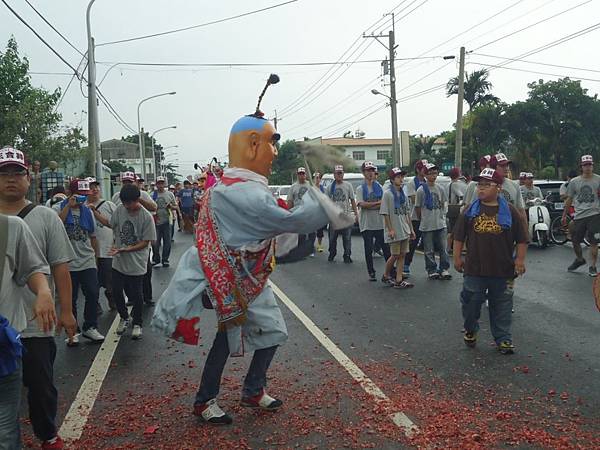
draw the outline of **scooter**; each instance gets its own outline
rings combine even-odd
[[[545,201],[538,198],[539,199],[530,200],[525,203],[528,208],[528,229],[530,242],[534,243],[535,242],[539,248],[546,248],[550,240],[550,236],[551,218]]]

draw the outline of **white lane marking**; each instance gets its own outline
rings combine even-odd
[[[69,410],[64,419],[58,434],[66,441],[75,441],[80,439],[88,419],[98,395],[111,363],[112,359],[121,337],[116,334],[116,329],[119,323],[120,316],[117,314],[105,338],[105,340],[98,351],[90,368]]]
[[[365,391],[374,398],[377,403],[391,408],[392,403],[390,399],[349,357],[326,336],[304,312],[298,308],[294,302],[278,287],[271,280],[271,286],[277,296],[286,306],[303,324],[308,330],[321,344],[360,385]],[[405,435],[409,437],[418,430],[417,426],[401,411],[399,412],[391,412],[389,416],[393,423],[404,431]]]

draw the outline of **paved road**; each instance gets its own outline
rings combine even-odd
[[[528,273],[517,282],[513,331],[517,354],[503,357],[493,348],[486,317],[482,322],[481,340],[476,350],[464,347],[458,295],[461,285],[459,277],[447,282],[426,280],[421,257],[416,258],[413,269],[414,290],[399,291],[368,281],[362,254],[362,239],[353,237],[354,265],[326,263],[326,254],[278,267],[271,280],[357,367],[390,399],[385,405],[375,400],[309,331],[288,308],[282,305],[291,340],[280,349],[270,372],[269,391],[285,400],[285,408],[275,415],[245,411],[238,406],[240,387],[249,357],[230,360],[219,403],[234,415],[234,426],[216,429],[202,425],[189,413],[205,356],[214,335],[215,322],[211,312],[202,321],[202,346],[194,348],[171,342],[146,328],[143,340],[136,343],[125,336],[119,343],[77,448],[366,448],[453,447],[582,448],[600,448],[600,354],[599,338],[600,314],[592,303],[590,278],[583,273],[569,274],[564,270],[573,257],[570,248],[531,249],[528,256]],[[74,350],[60,346],[56,369],[60,398],[60,421],[68,411],[99,349],[88,344]],[[182,252],[191,245],[191,238],[177,234],[171,269],[156,269],[154,283],[157,298],[164,289]],[[388,415],[403,411],[420,429],[409,439]],[[105,312],[99,329],[106,332],[115,316]],[[23,422],[27,445],[34,446],[29,425]],[[375,258],[381,275],[383,259]]]

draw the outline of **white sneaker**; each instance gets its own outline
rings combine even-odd
[[[93,327],[83,331],[82,336],[94,342],[98,342],[99,343],[104,341],[105,337],[99,333],[97,329]]]
[[[134,325],[133,328],[132,335],[131,333],[132,339],[136,340],[141,339],[142,335],[142,327],[138,325]]]
[[[80,342],[79,339],[80,334],[77,333],[71,338],[66,337],[65,341],[68,347],[74,347],[78,346]]]
[[[440,275],[443,280],[449,280],[453,277],[452,276],[448,270],[443,270]]]
[[[122,335],[127,329],[129,325],[129,319],[123,319],[121,318],[117,328],[116,333],[118,335]]]

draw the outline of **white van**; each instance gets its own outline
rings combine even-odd
[[[355,192],[358,187],[364,183],[364,176],[360,173],[344,173],[344,181],[348,181],[352,185]],[[436,183],[441,185],[447,193],[451,180],[449,177],[442,174],[437,177]],[[323,175],[322,179],[323,187],[326,188],[333,182],[334,178],[333,173],[328,173]],[[390,182],[387,173],[381,173],[379,181],[383,186],[384,188],[388,186]],[[406,176],[404,180],[404,187],[414,179],[414,176]]]

